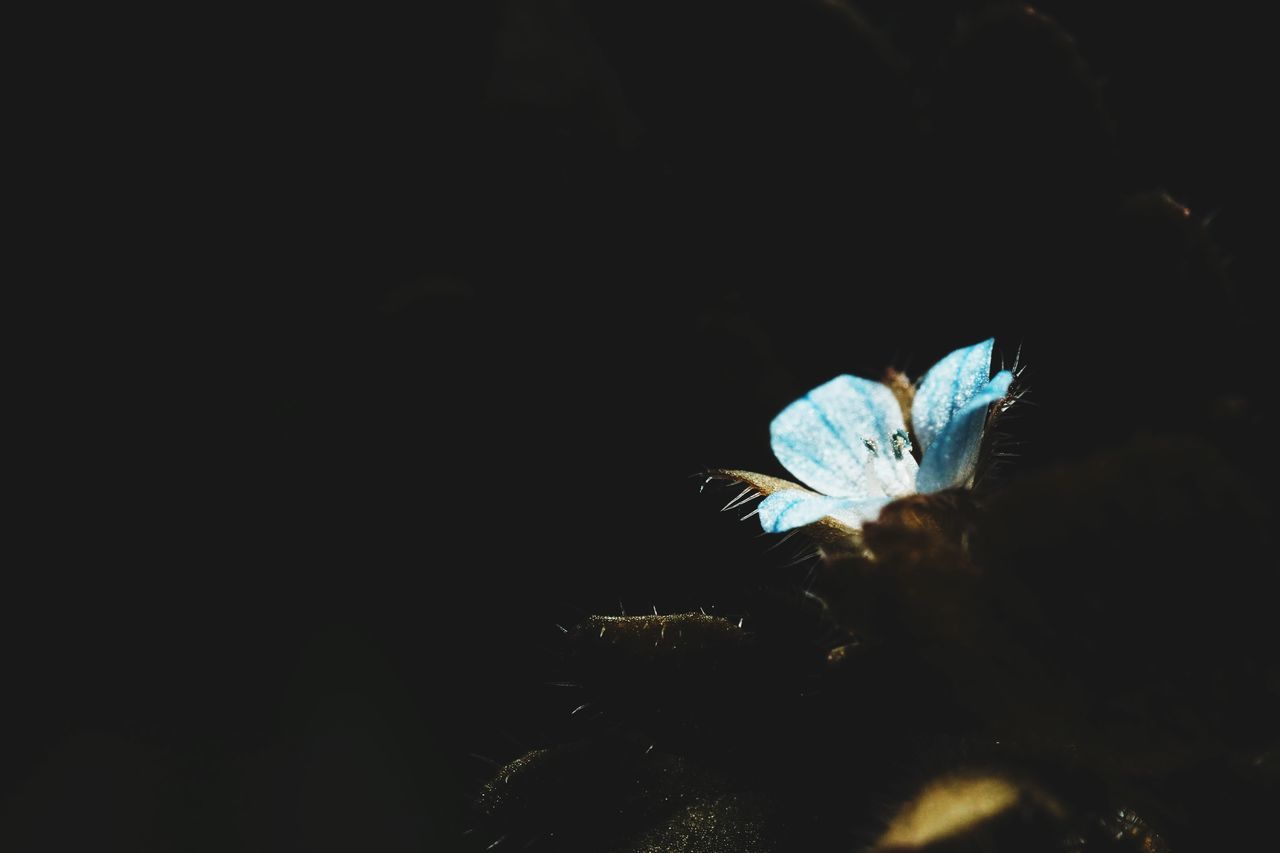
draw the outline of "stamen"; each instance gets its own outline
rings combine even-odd
[[[904,458],[904,451],[909,451],[911,448],[911,443],[908,434],[903,430],[897,430],[891,435],[891,440],[895,459],[900,460]]]

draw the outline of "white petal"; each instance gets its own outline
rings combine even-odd
[[[898,402],[890,390],[880,383],[847,375],[829,381],[788,406],[771,424],[771,444],[778,459],[792,474],[811,487],[832,496],[860,499],[901,496],[913,492],[918,466],[910,452],[910,444]]]

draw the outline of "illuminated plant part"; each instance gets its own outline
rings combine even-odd
[[[903,496],[972,486],[989,407],[1005,398],[1014,375],[1006,369],[990,376],[994,338],[948,354],[926,373],[916,389],[910,412],[912,431],[908,432],[899,401],[890,388],[882,383],[844,374],[816,388],[786,407],[771,423],[771,446],[780,463],[806,486],[745,471],[718,472],[746,484],[766,496],[756,511],[765,532],[778,533],[809,525],[819,525],[819,532],[849,534],[877,516],[884,505]],[[913,455],[912,432],[922,454],[919,464]]]

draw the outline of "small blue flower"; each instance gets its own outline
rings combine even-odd
[[[742,478],[768,494],[757,510],[764,530],[775,534],[827,519],[853,529],[878,516],[880,509],[894,499],[914,493],[928,493],[972,485],[989,406],[1005,398],[1014,375],[1005,369],[991,377],[993,339],[950,353],[927,372],[917,388],[911,410],[912,430],[923,454],[917,464],[898,400],[885,384],[844,374],[814,389],[784,409],[771,423],[771,445],[783,466],[814,492],[783,481],[752,475]]]

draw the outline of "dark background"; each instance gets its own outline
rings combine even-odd
[[[133,71],[127,109],[105,109],[95,137],[130,154],[109,164],[129,201],[99,205],[97,297],[109,304],[54,442],[61,447],[32,503],[49,511],[37,556],[11,578],[5,600],[4,833],[21,849],[466,849],[467,805],[497,763],[567,735],[575,702],[552,687],[560,625],[594,612],[708,609],[735,614],[744,589],[803,578],[698,487],[708,465],[779,472],[768,451],[767,420],[795,395],[841,371],[870,376],[892,363],[916,376],[947,350],[994,335],[1006,360],[1022,345],[1034,409],[1020,427],[1031,469],[1139,429],[1192,418],[1200,402],[1256,389],[1266,326],[1254,305],[1271,279],[1270,35],[1244,4],[1047,3],[1089,67],[1046,25],[1000,24],[953,48],[956,17],[984,4],[863,3],[866,28],[802,4],[616,3],[470,3],[386,13],[231,15],[198,22],[164,22],[165,46]],[[1225,447],[1261,455],[1266,437],[1227,436]],[[870,25],[889,35],[900,59],[890,62]]]

